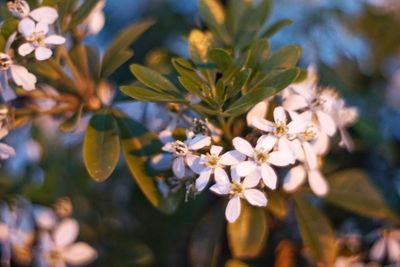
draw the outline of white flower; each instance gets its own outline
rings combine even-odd
[[[105,16],[103,11],[106,1],[104,0],[100,0],[96,5],[91,12],[87,18],[83,21],[82,26],[86,29],[88,34],[96,34],[100,32],[104,26],[105,22]]]
[[[347,128],[356,122],[358,118],[358,110],[353,107],[347,107],[343,99],[338,99],[334,104],[332,110],[332,115],[338,127],[341,137],[339,145],[346,148],[347,150],[352,151],[354,148],[354,144],[346,128]]]
[[[79,232],[79,226],[75,219],[68,218],[61,221],[54,230],[51,235],[46,232],[43,232],[39,240],[39,248],[41,253],[38,264],[40,266],[49,266],[66,267],[67,265],[86,265],[93,261],[97,258],[97,253],[89,244],[82,242],[75,242]]]
[[[326,111],[330,104],[327,100],[321,93],[321,92],[317,86],[317,81],[316,77],[315,70],[308,68],[308,75],[306,80],[300,83],[291,85],[287,88],[283,94],[283,106],[286,110],[291,111],[297,111],[305,109],[307,112],[311,112],[313,116],[316,120],[321,128],[323,132],[330,136],[334,135],[336,131],[336,124],[330,113]]]
[[[5,73],[6,75],[9,70],[11,75],[16,85],[21,86],[26,90],[32,90],[36,88],[36,85],[35,85],[37,81],[36,76],[29,72],[25,67],[15,64],[9,55],[4,53],[0,53],[0,72]]]
[[[233,138],[233,145],[235,149],[248,157],[247,161],[240,162],[237,166],[237,172],[242,177],[250,175],[256,180],[263,179],[265,185],[272,189],[275,189],[277,184],[277,176],[270,164],[277,166],[285,166],[294,163],[291,152],[287,151],[272,151],[276,143],[277,139],[273,136],[260,136],[255,148],[245,139],[239,137]]]
[[[295,138],[298,133],[305,131],[310,122],[310,118],[307,118],[303,116],[299,116],[291,117],[291,121],[289,124],[284,108],[279,106],[274,109],[274,122],[269,121],[261,117],[253,117],[252,125],[257,128],[276,137],[279,141],[281,151],[282,150],[292,150],[291,145],[289,141]]]
[[[173,161],[172,168],[174,174],[177,178],[181,178],[185,177],[186,170],[186,166],[192,167],[198,159],[199,161],[199,156],[195,155],[193,152],[203,148],[211,144],[211,138],[200,134],[188,139],[184,142],[178,140],[173,142],[168,143],[163,146],[163,150],[167,152],[173,153],[175,157]]]
[[[239,176],[234,167],[231,167],[231,175],[232,183],[227,176],[222,179],[219,183],[213,185],[210,190],[218,194],[223,195],[230,195],[230,199],[227,205],[225,213],[227,220],[232,223],[239,217],[241,209],[241,198],[247,200],[250,204],[254,206],[265,207],[267,204],[267,199],[264,193],[260,190],[253,188],[258,185],[252,177],[247,177],[241,182],[240,176]]]
[[[316,168],[310,168],[304,165],[299,165],[290,169],[284,179],[283,185],[283,189],[288,192],[293,192],[297,190],[305,181],[307,176],[309,185],[311,189],[316,195],[321,197],[326,195],[329,191],[329,187],[324,177],[320,171]]]
[[[237,164],[245,159],[245,155],[235,150],[229,151],[220,156],[220,154],[224,147],[218,146],[212,146],[209,153],[205,155],[203,153],[200,158],[192,166],[192,170],[196,173],[200,175],[196,181],[196,189],[201,192],[207,185],[209,181],[211,175],[214,174],[214,178],[217,183],[221,181],[226,181],[228,176],[223,168],[226,166],[231,166]]]
[[[369,255],[372,260],[380,262],[384,260],[387,255],[389,262],[400,262],[400,230],[392,230],[394,231],[387,230],[383,230],[381,234],[381,238],[378,239],[373,245],[370,250]]]
[[[254,118],[259,117],[263,118],[266,116],[268,109],[269,103],[268,99],[263,100],[265,101],[260,102],[253,107],[247,114],[246,117],[247,125],[252,127],[256,127],[253,124],[253,122]]]
[[[8,1],[7,6],[12,15],[22,20],[31,18],[38,22],[41,22],[47,24],[53,24],[56,20],[58,18],[58,14],[57,10],[51,7],[46,6],[40,7],[32,11],[30,11],[30,9],[29,5],[26,1],[22,0],[10,0],[12,1]]]
[[[35,51],[35,56],[37,60],[44,60],[49,59],[52,55],[52,50],[47,47],[50,45],[60,45],[65,43],[65,38],[61,36],[57,35],[51,35],[47,36],[49,29],[48,24],[41,22],[36,23],[30,19],[24,19],[19,23],[18,28],[19,32],[25,37],[25,42],[18,48],[18,52],[21,56],[25,56]]]

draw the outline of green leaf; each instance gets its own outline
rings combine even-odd
[[[337,172],[328,177],[329,180],[330,190],[328,194],[324,199],[333,204],[361,215],[376,218],[387,219],[400,222],[400,218],[389,209],[384,199],[378,190],[371,183],[366,173],[359,169],[350,169]]]
[[[177,208],[183,197],[182,191],[176,194],[172,194],[168,197],[164,198],[158,189],[154,176],[154,174],[147,163],[150,157],[157,152],[161,151],[162,144],[154,133],[150,132],[139,123],[134,121],[118,110],[114,109],[113,112],[118,125],[120,140],[125,161],[135,181],[143,193],[152,205],[161,211],[168,214],[173,213]]]
[[[304,199],[302,195],[297,195],[295,198],[295,212],[300,231],[304,244],[316,261],[322,262],[324,266],[332,266],[335,260],[337,248],[335,233],[330,223],[324,214],[317,208]]]
[[[112,74],[121,66],[126,62],[133,57],[134,53],[133,50],[122,50],[116,54],[113,58],[106,66],[102,68],[101,78],[105,79],[109,77]]]
[[[78,127],[82,116],[83,109],[83,105],[80,105],[79,109],[69,118],[63,122],[60,126],[60,129],[65,132],[71,132],[75,131]]]
[[[227,98],[230,98],[242,91],[242,90],[246,85],[251,75],[252,71],[251,69],[246,69],[241,71],[235,76],[234,81],[232,86],[228,87],[226,94],[227,94]]]
[[[264,61],[268,56],[270,47],[269,43],[267,39],[260,39],[251,43],[251,44],[245,55],[246,59],[245,66],[254,69],[258,67],[260,63]]]
[[[243,22],[242,18],[251,7],[252,6],[252,2],[251,1],[241,0],[230,0],[232,1],[228,1],[227,5],[226,20],[226,26],[231,35],[236,36],[237,32],[240,27],[242,22]]]
[[[170,93],[180,93],[179,89],[170,81],[162,75],[159,73],[151,69],[137,64],[134,64],[129,67],[131,71],[140,82],[154,90],[161,93],[161,92]]]
[[[301,49],[299,46],[295,45],[289,45],[282,48],[277,51],[266,61],[262,64],[262,69],[265,71],[270,71],[276,69],[282,69],[291,68],[296,66],[300,58],[301,54]]]
[[[112,63],[114,57],[122,51],[128,49],[132,44],[134,42],[147,30],[156,22],[151,19],[141,21],[129,26],[120,32],[105,52],[102,63],[102,69],[101,73],[104,73],[109,67],[108,65]]]
[[[189,46],[189,51],[192,59],[195,64],[202,63],[207,63],[208,61],[208,55],[210,50],[211,50],[213,42],[212,36],[210,34],[204,33],[198,30],[192,30],[188,38]]]
[[[183,77],[199,87],[203,84],[203,82],[200,77],[196,74],[194,67],[190,62],[184,59],[180,58],[174,58],[173,60],[172,58],[172,63],[176,71]]]
[[[225,116],[238,116],[246,112],[252,107],[266,98],[275,94],[278,91],[274,88],[270,87],[258,87],[260,88],[256,88],[240,98],[226,109],[224,113]]]
[[[260,80],[256,82],[253,86],[254,87],[264,86],[273,87],[277,89],[277,91],[284,89],[295,81],[300,73],[300,69],[298,68],[293,68],[283,71],[271,72],[271,73],[265,76]],[[260,76],[264,76],[261,73]]]
[[[120,145],[117,130],[116,122],[109,110],[101,110],[94,115],[89,122],[84,139],[83,150],[83,157],[86,168],[92,178],[96,181],[100,182],[106,180],[111,175],[118,163],[120,152]]]
[[[280,192],[273,190],[269,190],[267,193],[268,198],[268,202],[267,209],[268,210],[280,219],[281,219],[285,218],[288,212],[286,199],[285,200]]]
[[[19,20],[16,19],[12,17],[3,21],[1,25],[1,33],[5,40],[7,41],[12,34],[16,32],[18,28]]]
[[[232,255],[236,258],[240,258],[245,259],[258,257],[263,249],[267,239],[268,234],[267,217],[264,209],[252,207],[242,200],[241,213],[238,219],[234,222],[227,225],[227,232],[229,245]]]
[[[292,24],[294,22],[291,20],[287,19],[284,19],[280,20],[271,25],[271,26],[260,36],[264,38],[268,38],[270,37],[279,31],[283,28]]]
[[[121,91],[130,97],[131,97],[138,100],[150,102],[181,102],[185,103],[188,101],[178,96],[167,94],[163,92],[161,93],[147,88],[143,88],[136,86],[131,85],[133,86],[121,86]]]
[[[225,26],[225,12],[223,7],[218,0],[200,0],[199,5],[199,11],[203,19],[209,28],[217,34],[217,36],[227,44],[229,44],[230,40],[227,30]]]
[[[100,1],[98,0],[85,0],[82,5],[73,13],[71,21],[69,25],[69,27],[70,29],[76,26],[86,19],[97,4]]]
[[[2,34],[0,34],[0,51],[5,51],[6,41]]]
[[[224,71],[228,68],[233,64],[233,60],[231,56],[223,49],[217,48],[213,49],[212,48],[209,52],[209,57],[217,66],[221,71]]]

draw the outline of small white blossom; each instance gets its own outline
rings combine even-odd
[[[233,166],[231,169],[231,175],[232,183],[227,176],[223,178],[220,182],[213,185],[210,190],[218,194],[223,195],[229,195],[230,199],[227,205],[225,213],[226,219],[231,223],[237,220],[240,214],[241,210],[241,199],[246,199],[250,204],[254,206],[265,207],[267,204],[267,199],[264,192],[260,190],[254,188],[258,183],[251,177],[245,177],[243,182]]]
[[[41,22],[47,24],[53,24],[56,20],[58,18],[58,14],[57,10],[51,7],[46,6],[40,7],[32,11],[31,11],[28,3],[24,0],[12,0],[7,2],[7,6],[12,15],[17,18],[22,20],[27,19],[32,19],[38,22]]]
[[[381,233],[381,237],[374,243],[369,252],[369,256],[372,260],[380,262],[384,260],[386,256],[390,262],[400,263],[400,230],[383,230]]]
[[[170,142],[163,146],[164,151],[172,153],[174,157],[172,165],[172,169],[174,174],[177,178],[182,178],[186,176],[186,166],[192,167],[195,163],[195,162],[199,160],[199,156],[195,155],[194,152],[210,145],[211,143],[211,138],[200,134],[190,138],[189,138],[184,142],[178,140],[173,142]]]
[[[47,232],[43,232],[39,238],[39,246],[40,256],[37,263],[40,267],[54,266],[61,267],[66,267],[68,265],[78,266],[89,264],[97,258],[97,252],[89,244],[82,242],[75,242],[79,232],[79,226],[75,219],[66,218],[62,220],[55,228],[51,235]]]
[[[6,75],[7,76],[8,71],[9,71],[14,81],[18,86],[22,86],[25,90],[32,90],[36,88],[36,83],[37,81],[36,76],[29,72],[25,67],[15,64],[14,62],[9,55],[4,53],[0,53],[0,71],[1,73]]]
[[[237,172],[242,177],[250,175],[255,179],[259,181],[262,178],[266,186],[272,189],[275,189],[277,184],[277,176],[270,164],[277,166],[286,166],[294,163],[293,156],[290,151],[272,151],[277,141],[276,137],[269,135],[260,137],[255,148],[245,139],[239,137],[233,138],[233,145],[235,149],[248,157],[247,161],[240,162],[237,166]]]
[[[18,53],[22,56],[26,56],[35,51],[35,58],[40,61],[48,59],[52,56],[52,51],[48,46],[55,45],[60,45],[65,43],[65,38],[61,36],[53,34],[48,36],[49,27],[46,23],[40,22],[36,23],[30,19],[23,19],[19,24],[18,29],[21,34],[25,37],[26,42],[21,45],[18,49]]]
[[[229,151],[221,155],[220,155],[224,147],[218,146],[212,146],[209,153],[205,155],[203,153],[200,158],[192,166],[192,170],[196,173],[200,175],[196,181],[196,189],[201,192],[207,185],[212,174],[214,174],[214,178],[217,183],[221,181],[226,181],[227,177],[228,177],[224,169],[225,166],[231,166],[237,164],[245,159],[245,155],[235,150]]]

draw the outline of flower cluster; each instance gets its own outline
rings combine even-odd
[[[11,261],[24,266],[32,264],[35,266],[47,267],[73,265],[85,265],[90,263],[97,258],[97,254],[96,250],[86,243],[80,241],[76,242],[79,232],[79,227],[78,222],[70,217],[72,210],[70,199],[61,199],[57,201],[53,208],[32,204],[25,199],[19,199],[11,204],[3,203],[0,208],[0,241],[2,252],[1,263],[8,267]]]
[[[235,221],[240,215],[240,199],[244,199],[254,206],[267,206],[267,198],[262,188],[268,187],[271,191],[277,189],[279,181],[275,168],[290,167],[283,181],[283,189],[288,192],[293,192],[302,185],[307,177],[311,190],[318,196],[323,196],[328,193],[329,187],[320,169],[323,156],[328,152],[330,139],[339,130],[341,137],[340,145],[352,151],[354,145],[346,129],[356,121],[358,114],[355,108],[346,106],[344,100],[331,88],[320,88],[317,83],[317,76],[314,69],[310,66],[307,79],[300,83],[294,84],[285,89],[277,98],[275,104],[279,100],[282,104],[273,108],[273,120],[265,119],[269,107],[273,104],[272,99],[268,99],[255,106],[247,115],[248,126],[252,128],[254,134],[243,137],[239,136],[232,139],[232,145],[233,149],[223,153],[224,147],[215,144],[210,136],[200,132],[188,131],[185,141],[175,140],[165,144],[163,150],[172,154],[172,171],[177,179],[193,178],[195,191],[200,192],[206,188],[212,179],[215,183],[209,188],[213,192],[220,195],[229,195],[230,199],[226,211],[226,217],[229,222]],[[248,136],[258,136],[255,140]]]

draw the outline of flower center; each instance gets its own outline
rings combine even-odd
[[[48,258],[50,266],[55,266],[61,262],[62,262],[63,258],[62,255],[59,250],[55,249],[54,249],[49,252]]]
[[[244,190],[243,189],[242,185],[240,183],[234,182],[231,185],[230,190],[230,194],[233,195],[237,195],[241,196],[242,195]]]
[[[218,166],[219,161],[219,157],[215,155],[214,155],[210,154],[212,155],[208,155],[206,156],[205,165],[207,165],[209,167],[214,168]]]
[[[2,53],[0,53],[0,70],[4,71],[9,69],[12,63],[12,61],[10,57],[6,54]]]
[[[184,142],[177,140],[172,146],[172,150],[173,148],[174,153],[180,156],[183,156],[187,154],[189,150],[187,146]]]
[[[300,133],[300,138],[301,138],[306,141],[310,141],[315,139],[317,137],[317,133],[313,125],[309,126],[308,126],[305,131]]]
[[[35,32],[31,34],[31,35],[26,38],[27,41],[31,43],[35,46],[39,46],[44,44],[44,41],[46,37],[46,34],[42,31],[38,31],[40,32]]]
[[[264,163],[268,160],[269,156],[269,153],[264,151],[256,151],[255,156],[255,160],[260,166],[263,162]]]
[[[287,131],[288,131],[288,127],[287,127],[286,123],[282,122],[278,122],[275,126],[274,132],[273,132],[275,136],[280,137],[286,135]]]

